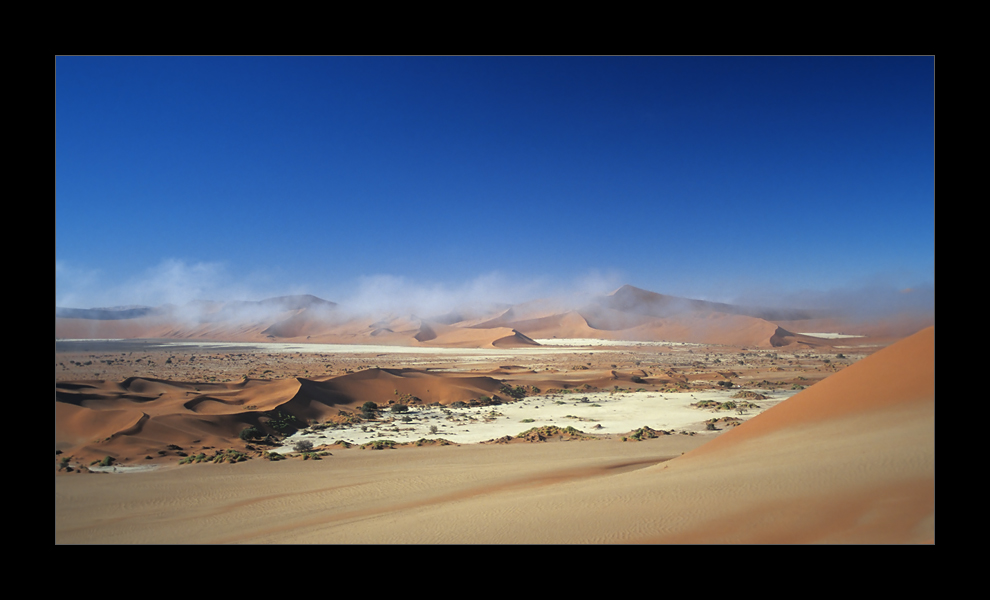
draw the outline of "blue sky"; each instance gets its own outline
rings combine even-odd
[[[82,307],[257,298],[306,292],[339,302],[379,294],[515,301],[562,290],[604,292],[625,283],[669,294],[727,301],[828,295],[850,290],[934,288],[934,58],[919,57],[57,57],[56,70],[56,306]]]

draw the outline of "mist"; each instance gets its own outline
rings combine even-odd
[[[376,319],[413,316],[423,319],[472,319],[494,314],[520,303],[534,312],[565,311],[583,308],[627,283],[661,295],[668,292],[652,284],[628,280],[622,272],[590,270],[568,281],[553,278],[494,271],[455,283],[416,279],[384,273],[361,276],[354,280],[312,284],[279,282],[274,273],[254,272],[237,278],[225,262],[190,262],[168,258],[136,275],[114,283],[101,271],[81,268],[67,261],[56,261],[56,307],[76,309],[154,307],[188,323],[232,319],[240,321],[263,320],[275,314],[304,307],[332,321],[364,317]],[[764,289],[722,294],[723,301],[737,306],[812,311],[818,316],[844,316],[862,319],[873,319],[898,314],[934,315],[934,285],[926,282],[903,289],[878,277],[870,283],[823,290],[776,291]],[[663,312],[673,314],[697,309],[696,298],[665,298]],[[645,315],[661,310],[654,306],[631,310]]]
[[[935,316],[935,288],[933,283],[922,282],[911,286],[901,287],[878,277],[878,281],[866,284],[852,285],[825,290],[806,290],[771,293],[765,292],[741,294],[733,299],[734,304],[749,306],[762,306],[770,308],[803,308],[823,316],[840,316],[863,320],[899,315]]]

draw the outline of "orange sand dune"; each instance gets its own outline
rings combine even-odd
[[[594,338],[611,339],[611,332],[596,330],[589,326],[585,318],[575,311],[570,311],[563,313],[549,315],[536,318],[517,320],[499,320],[507,326],[521,332],[531,338]],[[475,326],[479,328],[488,327],[490,323]]]
[[[656,320],[652,323],[638,327],[625,334],[633,336],[627,339],[637,339],[666,340],[695,343],[768,347],[773,346],[772,339],[777,330],[777,326],[764,320],[746,316],[717,313],[708,313],[701,315],[687,315]]]
[[[711,453],[772,432],[798,427],[807,424],[821,424],[829,420],[853,418],[878,412],[921,409],[934,411],[935,384],[934,375],[935,353],[935,327],[929,327],[860,361],[804,390],[787,401],[749,420],[744,427],[739,427],[719,437],[694,453],[699,454]]]
[[[413,369],[369,369],[361,372],[334,378],[325,382],[325,387],[339,392],[348,397],[359,399],[363,402],[369,400],[385,405],[398,401],[400,395],[410,395],[420,398],[424,404],[438,403],[447,404],[459,401],[466,401],[496,393],[503,383],[490,377],[455,373],[435,373]]]

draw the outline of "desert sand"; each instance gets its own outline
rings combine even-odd
[[[794,344],[791,350],[678,346],[583,348],[556,355],[518,355],[514,364],[492,354],[492,362],[438,355],[332,355],[225,351],[195,354],[143,345],[140,352],[56,351],[56,450],[81,462],[74,472],[56,472],[56,543],[925,543],[934,541],[934,326],[870,354],[849,355]],[[538,443],[413,445],[386,450],[330,447],[321,460],[268,461],[256,458],[235,464],[177,464],[178,455],[165,444],[209,452],[243,443],[236,434],[247,425],[268,426],[265,416],[274,406],[323,424],[355,412],[369,393],[384,407],[390,398],[410,399],[411,412],[438,408],[457,413],[453,405],[503,393],[503,385],[541,388],[518,402],[552,402],[576,416],[592,419],[576,394],[624,396],[645,403],[649,394],[659,415],[662,401],[675,398],[679,410],[689,410],[691,395],[712,394],[727,399],[740,391],[793,394],[742,414],[699,409],[697,422],[680,422],[655,439],[624,442],[618,430],[589,441],[554,435]],[[113,453],[119,464],[156,464],[158,470],[117,475],[88,473],[82,463]],[[223,375],[230,364],[229,382],[173,377],[205,370]],[[97,367],[111,376],[137,370],[145,377],[88,379],[78,376]],[[495,412],[523,405],[505,398],[505,403],[462,409]],[[402,429],[402,420],[382,414],[375,427]],[[270,372],[267,379],[234,376],[247,368]],[[705,429],[706,420],[721,417],[716,432]],[[429,364],[397,369],[413,358]],[[585,433],[590,421],[568,421]],[[564,415],[545,415],[563,428]],[[731,427],[724,419],[730,414],[742,423]],[[480,418],[467,428],[486,426]]]

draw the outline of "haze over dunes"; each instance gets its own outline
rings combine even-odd
[[[502,307],[459,307],[457,311],[431,317],[363,314],[358,308],[341,306],[312,296],[284,297],[257,302],[201,303],[151,308],[89,309],[56,308],[55,338],[72,339],[95,338],[149,338],[217,340],[250,342],[269,341],[480,348],[533,346],[541,338],[586,338],[634,341],[664,341],[762,347],[780,347],[792,344],[823,345],[829,341],[796,333],[792,330],[817,331],[821,326],[842,327],[847,334],[856,334],[863,324],[842,317],[809,310],[748,307],[681,298],[655,293],[626,285],[607,295],[569,302],[549,299]],[[924,326],[932,323],[934,317],[922,315],[916,317]]]

